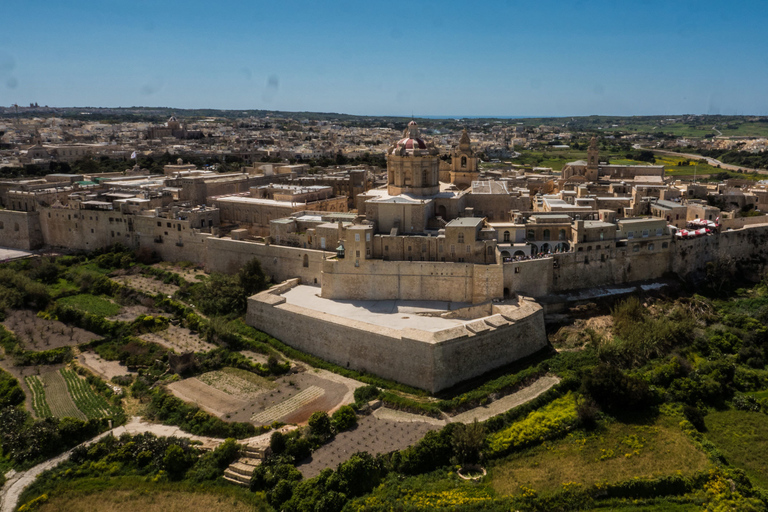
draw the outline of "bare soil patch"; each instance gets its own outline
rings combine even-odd
[[[180,288],[173,284],[167,284],[160,280],[153,277],[141,275],[123,275],[121,276],[110,277],[113,281],[145,293],[152,295],[159,293],[168,296],[172,295]]]
[[[168,329],[153,333],[147,333],[140,336],[143,340],[156,343],[179,353],[194,352],[205,352],[217,347],[216,345],[206,342],[195,333],[186,328],[173,325],[169,325]]]
[[[224,418],[232,411],[247,406],[247,401],[226,393],[201,381],[197,378],[193,377],[169,384],[167,387],[177,397],[186,402],[192,403],[204,410],[220,418]]]
[[[20,338],[25,349],[30,350],[40,351],[82,344],[100,338],[100,336],[80,328],[66,325],[62,322],[40,318],[32,311],[24,310],[9,311],[3,324],[8,329],[12,331]]]
[[[600,338],[607,340],[612,339],[612,330],[613,322],[611,314],[591,317],[586,319],[578,319],[574,320],[573,324],[561,327],[555,334],[550,335],[550,340],[555,348],[559,350],[571,350],[580,348],[594,339]]]
[[[307,421],[314,411],[331,411],[343,404],[352,402],[348,384],[332,380],[314,372],[305,372],[283,376],[273,381],[265,379],[262,390],[255,390],[253,383],[240,383],[232,378],[240,375],[219,375],[220,372],[211,372],[202,376],[173,383],[168,386],[173,394],[185,401],[196,404],[212,414],[230,421],[252,422],[257,425],[270,424],[275,421],[287,423],[301,423]],[[252,378],[261,379],[253,373]]]
[[[99,355],[94,352],[86,351],[78,355],[78,362],[84,367],[101,377],[108,382],[114,377],[128,375],[136,375],[136,372],[131,371],[125,366],[116,361],[109,361],[102,359]]]
[[[161,262],[151,266],[168,272],[172,272],[179,275],[186,280],[192,282],[198,281],[197,276],[206,276],[208,275],[203,268],[192,266],[183,266],[170,262]]]
[[[314,451],[310,458],[296,466],[306,479],[316,476],[325,468],[334,468],[340,463],[345,461],[356,452],[365,451],[373,455],[403,449],[414,444],[424,436],[428,431],[441,428],[440,426],[424,422],[400,422],[378,419],[372,415],[359,417],[358,426],[354,429],[337,434],[333,440]]]

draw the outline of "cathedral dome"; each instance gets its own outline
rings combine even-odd
[[[423,139],[420,138],[418,126],[416,122],[412,120],[404,131],[403,136],[396,144],[393,153],[412,153],[419,150],[426,150],[427,146]]]

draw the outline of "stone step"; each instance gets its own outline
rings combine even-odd
[[[225,480],[237,485],[245,487],[249,487],[250,483],[239,480],[235,478],[230,477],[225,473],[223,477],[224,479]]]
[[[253,473],[255,466],[248,465],[237,462],[235,462],[228,467],[228,471],[246,476],[250,478]]]
[[[256,458],[242,457],[235,462],[254,467],[259,465],[263,462],[261,458]]]
[[[265,447],[260,447],[248,446],[246,445],[244,449],[245,454],[250,458],[259,459],[263,459],[264,457]]]
[[[242,485],[248,486],[250,483],[251,475],[243,475],[235,472],[228,468],[224,473],[224,477],[226,480],[233,481]]]

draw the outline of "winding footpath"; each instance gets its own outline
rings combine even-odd
[[[417,421],[430,423],[436,426],[443,426],[450,422],[470,422],[474,420],[483,421],[532,400],[558,383],[560,379],[552,375],[545,375],[523,389],[494,401],[487,405],[477,407],[453,417],[441,420],[413,414],[381,408],[373,413],[377,418],[398,421]],[[202,443],[200,447],[204,449],[213,449],[225,441],[222,439],[193,435],[183,431],[177,427],[147,422],[138,417],[133,417],[125,425],[111,429],[82,444],[88,446],[109,435],[119,436],[126,433],[133,435],[150,432],[160,437],[170,437],[185,438]],[[12,471],[7,474],[7,480],[0,493],[0,512],[13,512],[17,505],[21,493],[42,473],[67,460],[74,448],[56,457],[41,463],[26,471],[17,473]],[[272,431],[258,436],[240,440],[239,443],[255,447],[268,447]]]
[[[177,427],[145,422],[138,417],[133,417],[128,423],[105,432],[86,442],[82,445],[90,445],[109,435],[119,436],[125,433],[134,435],[149,432],[161,437],[171,437],[184,438],[200,442],[203,449],[214,449],[225,440],[221,439],[193,435],[181,430]],[[67,460],[74,448],[54,458],[46,461],[26,471],[17,473],[12,472],[0,492],[0,512],[13,512],[21,494],[35,479],[40,474]],[[268,445],[271,432],[258,436],[241,440],[240,443],[255,446],[264,446]]]

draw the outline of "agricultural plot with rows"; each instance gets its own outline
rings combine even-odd
[[[87,381],[79,376],[72,370],[63,369],[56,371],[50,371],[39,375],[26,376],[25,381],[32,393],[32,403],[35,414],[38,418],[57,417],[74,417],[82,420],[102,418],[112,416],[120,412],[119,408],[112,405],[103,397],[95,392]]]

